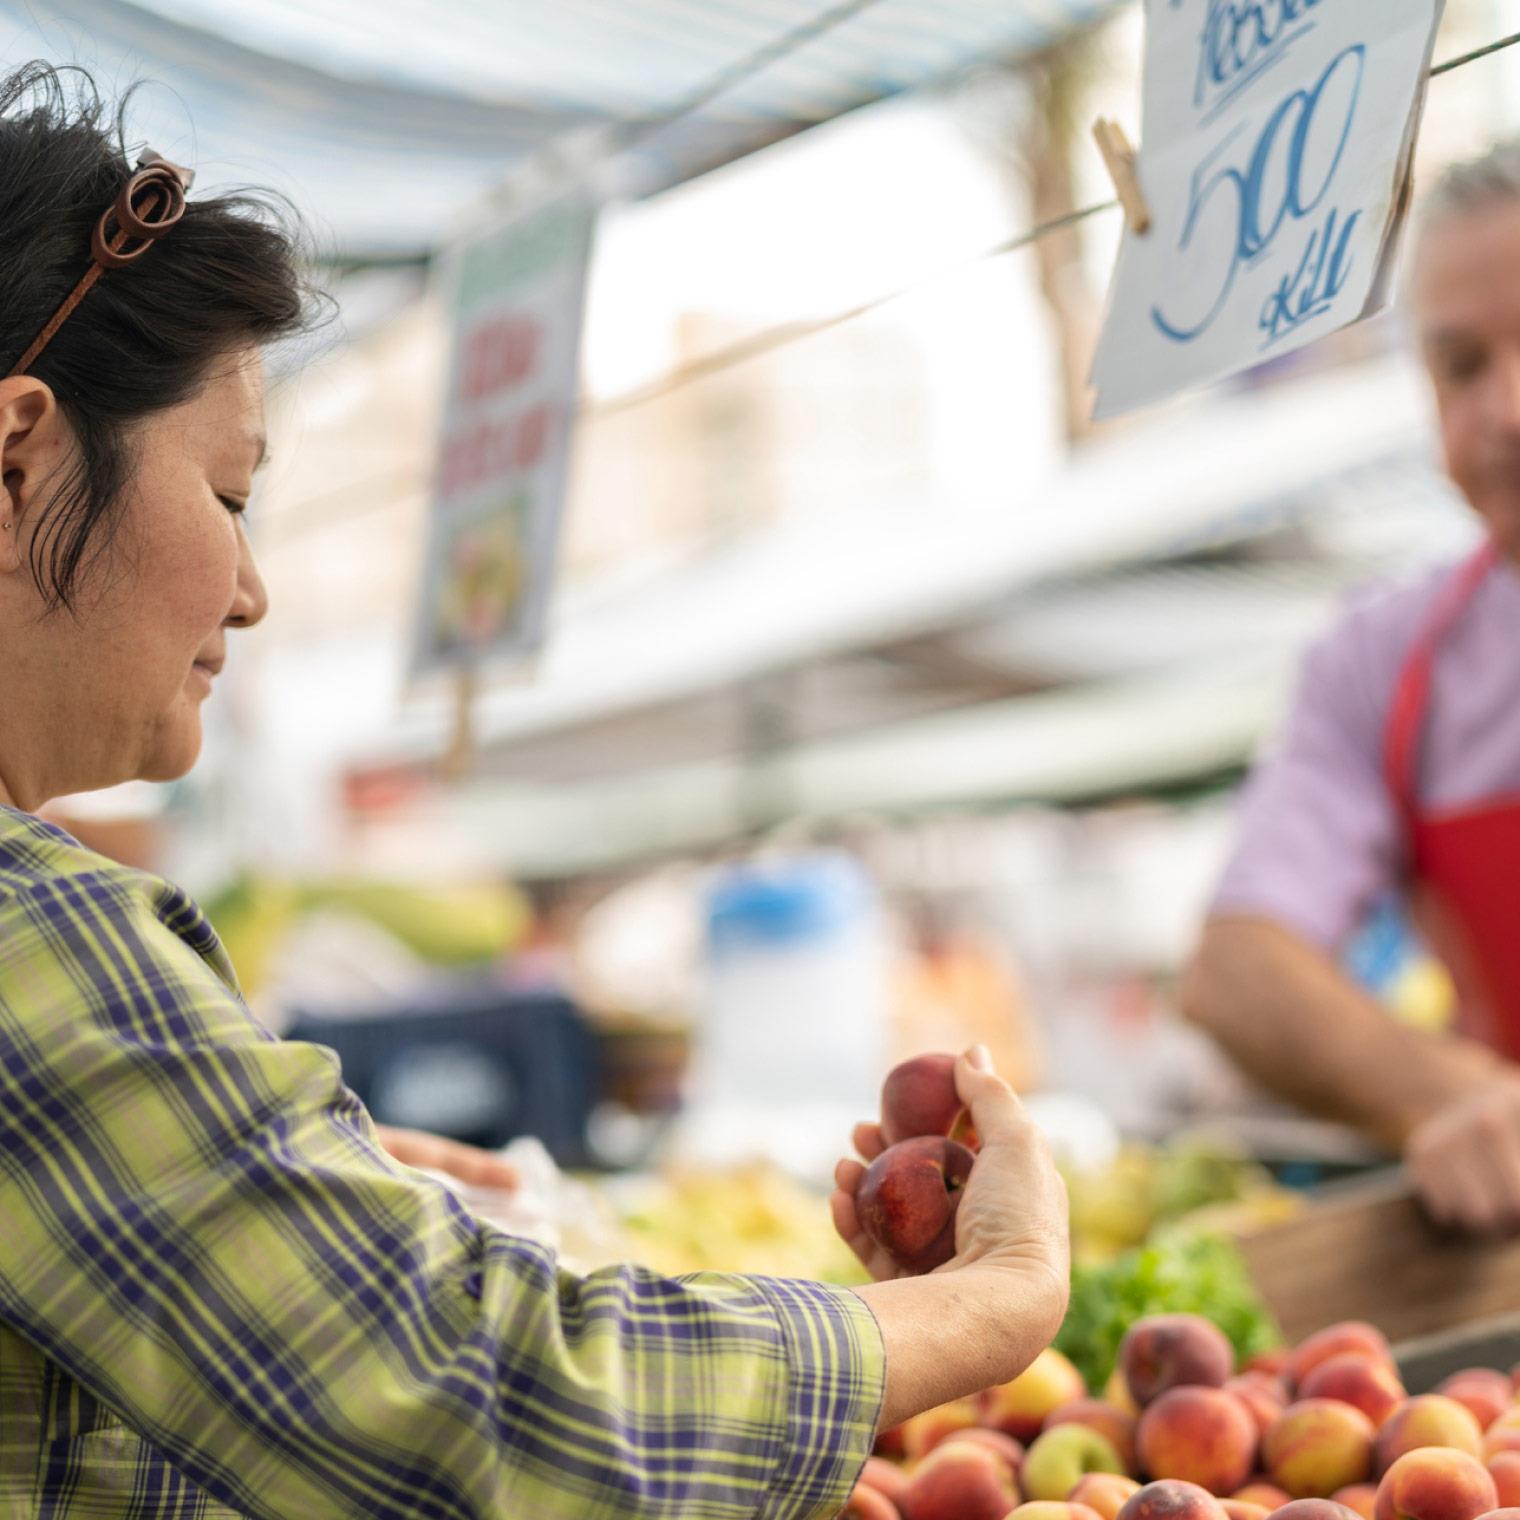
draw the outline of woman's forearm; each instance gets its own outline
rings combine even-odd
[[[875,1314],[886,1350],[886,1386],[879,1428],[886,1429],[923,1410],[1017,1377],[1053,1338],[1064,1315],[1068,1286],[1043,1266],[973,1265],[958,1270],[876,1283],[855,1290]]]

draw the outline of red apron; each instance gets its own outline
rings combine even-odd
[[[1520,793],[1445,811],[1427,812],[1417,796],[1419,758],[1429,710],[1434,663],[1441,643],[1468,608],[1479,587],[1500,558],[1497,546],[1491,542],[1458,569],[1441,593],[1400,674],[1387,727],[1385,763],[1388,786],[1404,817],[1415,916],[1431,945],[1447,965],[1458,990],[1461,1030],[1513,1060],[1520,1060]]]

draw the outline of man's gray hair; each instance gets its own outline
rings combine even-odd
[[[1499,142],[1480,156],[1456,163],[1445,170],[1423,198],[1417,228],[1417,247],[1432,230],[1446,223],[1505,204],[1520,205],[1520,138]]]

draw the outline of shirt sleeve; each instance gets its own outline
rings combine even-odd
[[[822,1517],[841,1509],[871,1444],[883,1389],[883,1348],[873,1317],[858,1295],[813,1284],[710,1274],[674,1280],[631,1266],[573,1277],[548,1252],[469,1216],[448,1190],[387,1158],[329,1050],[269,1038],[207,961],[120,880],[103,872],[50,879],[0,900],[0,1315],[217,1499],[248,1515],[443,1520],[633,1517]]]
[[[1382,771],[1384,725],[1392,689],[1378,665],[1387,661],[1388,649],[1370,647],[1354,616],[1315,645],[1305,659],[1294,704],[1275,750],[1259,762],[1242,795],[1236,843],[1211,907],[1214,915],[1261,915],[1292,929],[1329,954],[1337,953],[1379,895],[1398,886],[1403,863],[1403,829]]]

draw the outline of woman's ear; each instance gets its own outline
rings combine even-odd
[[[22,534],[34,527],[35,507],[42,498],[42,487],[57,469],[67,449],[67,429],[53,393],[46,384],[30,376],[19,376],[0,381],[0,574],[19,570],[24,560],[21,550]]]

